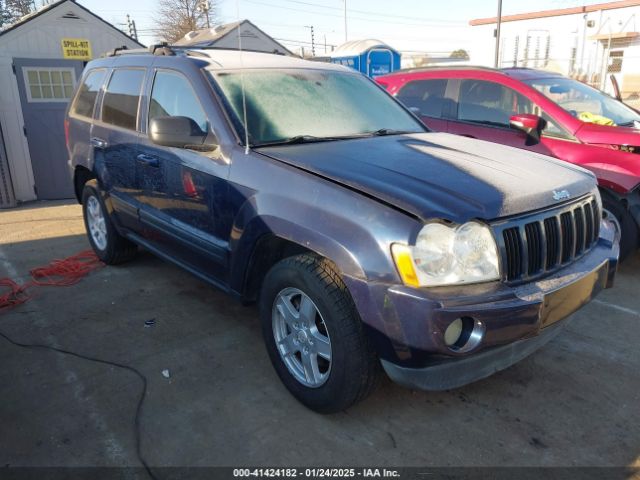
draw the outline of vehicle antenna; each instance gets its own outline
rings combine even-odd
[[[236,0],[236,7],[238,22],[237,30],[238,42],[238,46],[240,58],[240,74],[242,98],[243,114],[243,120],[245,135],[245,154],[249,154],[249,136],[247,114],[246,97],[245,93],[244,74],[243,56],[241,34],[240,29],[241,25],[240,12],[240,0]]]

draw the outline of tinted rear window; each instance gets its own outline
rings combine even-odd
[[[82,116],[92,118],[97,95],[103,83],[106,72],[105,70],[94,70],[87,75],[80,88],[71,110],[71,113]]]
[[[444,103],[445,92],[447,85],[447,79],[430,79],[428,80],[417,80],[408,82],[396,95],[397,99],[410,108],[417,108],[422,116],[441,117]]]
[[[139,101],[142,83],[145,75],[145,70],[123,69],[119,69],[114,71],[105,93],[102,109],[102,121],[114,125],[133,130],[136,130],[136,124]]]

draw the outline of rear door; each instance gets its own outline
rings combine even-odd
[[[84,65],[82,61],[51,59],[27,59],[15,58],[13,61],[23,113],[25,134],[27,138],[34,176],[36,194],[39,199],[53,199],[72,198],[74,194],[73,184],[68,175],[67,156],[64,131],[64,118],[67,105],[75,89],[76,81],[80,78]]]
[[[138,154],[139,127],[138,116],[141,94],[146,72],[145,68],[120,67],[113,70],[107,84],[102,98],[100,112],[91,132],[90,140],[94,153],[94,168],[109,194],[117,218],[121,225],[135,231],[139,229],[138,214],[140,192],[136,182],[136,158]]]
[[[417,79],[408,81],[395,95],[396,98],[409,108],[431,129],[435,131],[447,131],[448,125],[448,121],[446,117],[450,114],[450,107],[453,102],[447,99],[447,94],[448,79]]]

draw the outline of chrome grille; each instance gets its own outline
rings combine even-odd
[[[497,237],[502,239],[501,250],[503,269],[503,279],[510,282],[515,282],[540,276],[571,262],[591,249],[597,241],[599,235],[600,215],[597,203],[593,196],[581,201],[552,210],[507,222],[497,227]]]

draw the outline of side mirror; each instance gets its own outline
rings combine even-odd
[[[527,136],[527,145],[533,145],[540,142],[541,133],[546,124],[545,120],[536,115],[530,114],[517,114],[510,117],[509,122],[511,127],[523,131]]]
[[[169,147],[186,148],[203,151],[209,151],[213,150],[218,146],[214,135],[203,131],[195,121],[189,117],[179,116],[164,116],[153,118],[150,123],[149,130],[150,139],[156,144]]]

